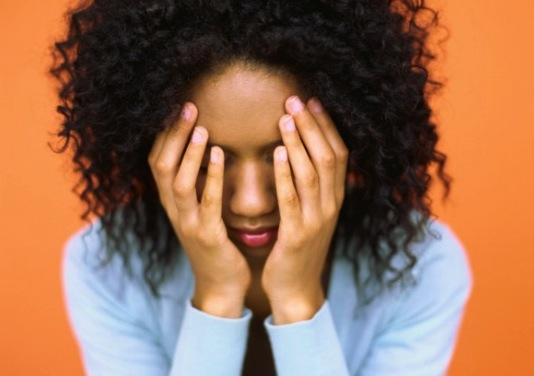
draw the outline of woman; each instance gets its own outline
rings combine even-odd
[[[64,138],[63,152],[74,138],[73,161],[80,176],[77,193],[88,208],[81,217],[91,223],[72,236],[64,247],[63,282],[69,318],[80,347],[85,370],[90,375],[239,375],[429,375],[445,374],[473,280],[462,244],[447,225],[431,218],[429,166],[436,162],[439,178],[449,193],[451,179],[445,172],[446,156],[436,149],[438,137],[427,99],[441,84],[429,78],[427,66],[434,58],[426,40],[437,23],[437,13],[420,1],[200,1],[150,0],[135,2],[94,0],[68,12],[68,37],[56,43],[52,73],[61,83],[59,112],[65,117],[58,135]]]

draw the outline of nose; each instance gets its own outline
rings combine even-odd
[[[273,189],[273,182],[272,171],[270,173],[256,163],[252,162],[251,163],[243,164],[239,170],[235,172],[234,178],[232,182],[229,204],[230,211],[236,216],[247,218],[258,218],[258,222],[264,217],[273,212],[276,208],[276,193]]]

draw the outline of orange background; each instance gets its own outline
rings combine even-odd
[[[534,160],[534,57],[532,41],[534,34],[534,4],[526,0],[519,0],[512,3],[492,0],[438,2],[445,23],[452,33],[446,46],[447,56],[440,67],[449,81],[443,93],[434,103],[442,135],[440,146],[449,156],[451,173],[455,179],[451,201],[442,207],[439,198],[440,190],[434,190],[434,208],[438,215],[453,228],[468,250],[475,279],[473,294],[468,306],[449,375],[534,375],[534,253],[533,206],[534,182],[532,175]],[[51,84],[45,74],[48,62],[47,47],[58,34],[66,0],[28,0],[19,2],[2,0],[0,4],[0,123],[0,237],[1,241],[0,284],[0,373],[6,375],[82,375],[82,369],[76,343],[67,322],[60,287],[60,259],[63,241],[83,223],[77,218],[82,207],[70,190],[74,182],[65,156],[52,153],[45,144],[61,119],[55,112],[56,101]]]

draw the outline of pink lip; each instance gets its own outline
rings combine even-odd
[[[241,243],[247,246],[252,247],[259,247],[267,245],[275,239],[277,235],[278,227],[267,228],[257,229],[252,232],[251,230],[246,231],[239,229],[233,229]]]

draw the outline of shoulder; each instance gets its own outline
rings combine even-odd
[[[452,317],[461,314],[471,294],[473,287],[473,276],[467,251],[464,245],[452,228],[444,222],[437,219],[433,219],[428,222],[424,235],[414,245],[413,250],[417,260],[410,273],[411,278],[409,283],[400,290],[395,292],[393,300],[389,310],[392,320],[406,324],[410,321],[424,320],[435,316],[444,316],[448,314]]]
[[[467,302],[472,291],[473,279],[469,261],[465,247],[451,227],[442,221],[435,219],[429,219],[419,237],[407,247],[416,258],[416,264],[405,274],[406,279],[388,289],[384,289],[370,305],[354,307],[355,329],[359,336],[368,328],[369,348],[361,359],[361,372],[367,374],[390,374],[433,375],[444,374],[452,356],[457,336]],[[404,252],[398,252],[393,259],[395,267],[403,269],[407,261]]]
[[[63,246],[62,262],[61,269],[63,287],[67,295],[84,294],[88,297],[96,297],[113,301],[118,304],[129,304],[137,300],[142,288],[140,277],[142,273],[142,265],[134,250],[135,245],[130,236],[125,236],[125,241],[129,242],[132,253],[128,255],[130,259],[128,265],[124,263],[122,258],[115,252],[109,252],[111,257],[106,261],[109,251],[101,220],[98,218],[83,226],[68,237]]]
[[[108,248],[107,236],[103,228],[102,220],[98,218],[86,224],[68,237],[63,246],[62,261],[62,281],[65,291],[90,286],[100,293],[111,296],[114,300],[135,305],[142,299],[146,301],[156,299],[152,294],[145,278],[145,265],[140,255],[141,250],[139,242],[132,232],[126,232],[121,240],[125,242],[128,251],[126,263],[119,253]],[[191,287],[192,276],[187,258],[179,251],[177,257],[173,259],[169,275],[159,284],[159,292],[162,297],[166,297],[176,300],[182,299]],[[110,254],[109,262],[102,263]]]
[[[101,275],[102,273],[96,271],[104,260],[109,250],[106,240],[106,234],[104,231],[101,219],[97,218],[84,225],[68,237],[63,246],[63,256],[62,258],[64,266],[72,266],[83,272],[90,273],[95,273],[95,275]],[[109,268],[117,270],[119,258],[115,253],[111,252],[113,256],[109,263]],[[121,274],[125,272],[121,270]]]
[[[417,283],[423,280],[443,285],[460,285],[470,289],[473,283],[473,277],[467,251],[465,246],[451,226],[442,221],[437,219],[433,219],[427,225],[424,237],[420,243],[416,244],[416,252],[418,260],[413,269],[413,275]]]
[[[391,268],[384,271],[386,281],[398,276],[398,271],[406,270],[400,283],[396,283],[389,291],[383,291],[382,297],[389,299],[399,294],[403,294],[416,288],[420,291],[433,291],[440,284],[441,288],[459,286],[467,290],[471,290],[473,282],[473,277],[467,250],[457,234],[447,223],[436,218],[429,218],[422,229],[405,248],[404,242],[406,234],[404,229],[397,228],[393,235],[394,242],[399,250],[391,257],[391,245],[384,240],[379,241],[378,251],[384,259],[388,257]],[[362,286],[370,277],[373,264],[369,256],[369,249],[365,249],[358,255],[358,262],[361,266],[361,272],[359,276]],[[378,286],[374,284],[365,285],[369,288],[368,294],[377,291]],[[417,212],[412,212],[412,219],[413,223],[420,218]],[[341,245],[336,256],[342,258]]]

